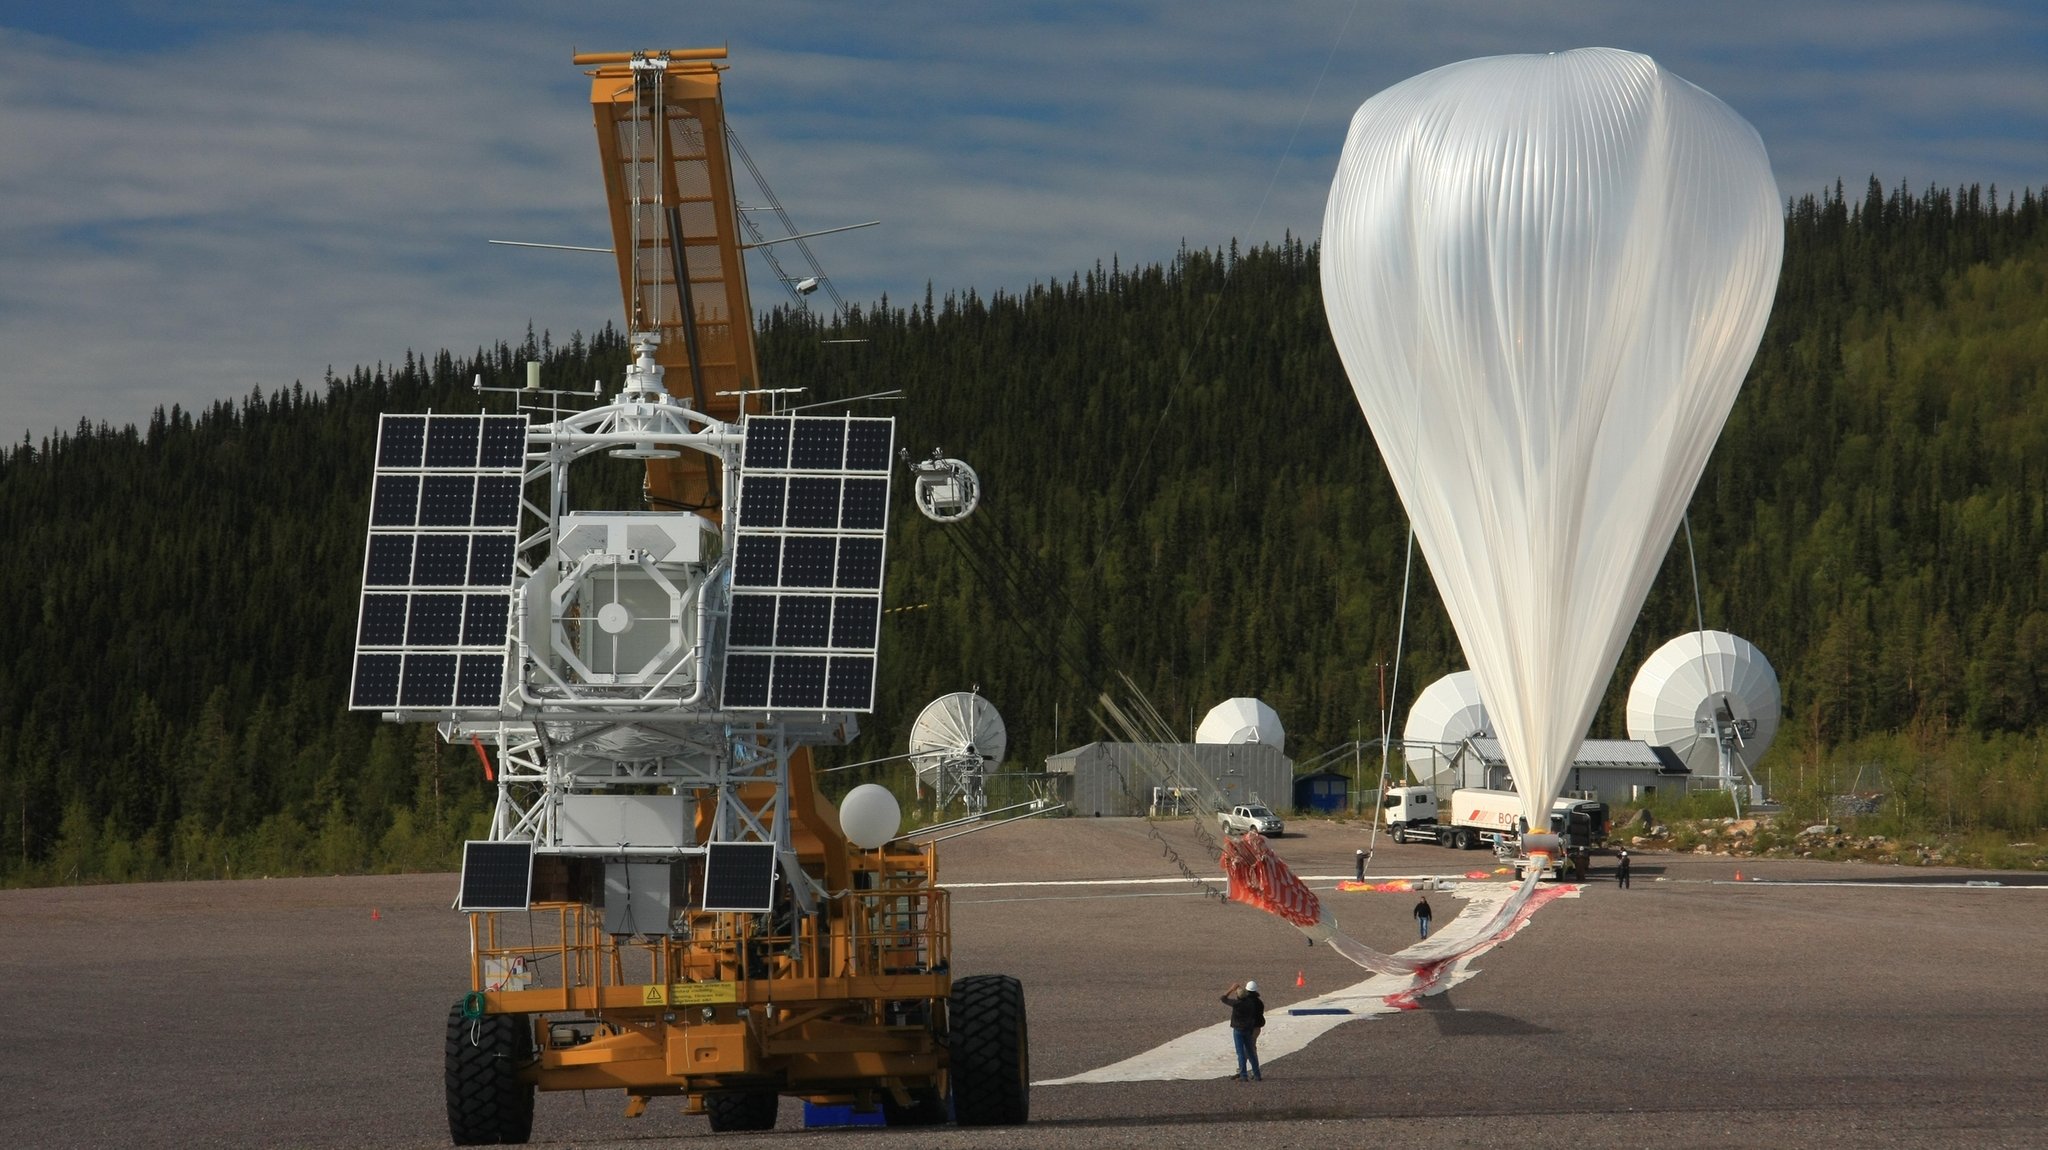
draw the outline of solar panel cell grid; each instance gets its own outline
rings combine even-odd
[[[797,420],[793,429],[789,465],[792,470],[815,471],[843,470],[846,421],[837,419],[806,418]]]
[[[431,469],[472,469],[477,466],[480,429],[479,416],[440,416],[429,417],[424,465]]]
[[[419,499],[420,477],[416,475],[381,475],[376,478],[373,497],[371,523],[373,527],[410,527],[416,525]]]
[[[850,422],[848,429],[845,468],[850,471],[871,471],[886,472],[890,467],[889,452],[893,435],[893,421],[885,419],[855,419]]]

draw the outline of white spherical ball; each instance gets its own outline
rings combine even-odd
[[[840,804],[840,822],[846,838],[862,849],[877,849],[895,837],[901,825],[901,810],[897,798],[886,787],[870,783],[856,787],[847,794]]]

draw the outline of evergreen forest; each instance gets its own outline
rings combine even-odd
[[[986,496],[973,518],[944,526],[918,516],[897,473],[877,703],[857,742],[826,757],[848,764],[900,753],[918,709],[943,693],[978,687],[1008,722],[1011,771],[1038,771],[1046,755],[1104,737],[1094,703],[1121,671],[1175,724],[1235,695],[1256,695],[1278,710],[1297,761],[1379,734],[1383,706],[1398,725],[1417,689],[1465,664],[1419,557],[1402,619],[1407,525],[1337,359],[1320,306],[1316,247],[1292,238],[1276,246],[1183,251],[1167,265],[1094,267],[1020,292],[876,302],[833,319],[782,308],[760,318],[763,384],[807,387],[804,403],[902,389],[902,403],[858,402],[856,412],[898,416],[898,442],[920,456],[938,448],[975,466]],[[463,355],[444,350],[151,418],[144,427],[85,424],[0,453],[0,885],[453,868],[461,840],[483,832],[492,791],[471,748],[345,710],[378,414],[507,409],[470,382],[512,383],[536,359],[548,384],[619,383],[625,338],[610,329],[557,342],[548,332]],[[1650,651],[1696,626],[1694,560],[1705,624],[1752,640],[1780,675],[1786,714],[1758,778],[1799,817],[1823,820],[1838,793],[1878,793],[1882,827],[2031,837],[2048,828],[2048,202],[2035,190],[1887,188],[1874,178],[1860,197],[1836,188],[1788,203],[1786,261],[1765,339],[1691,506],[1631,637],[1590,735],[1623,738],[1627,686]],[[867,777],[910,791],[900,762],[829,776],[835,792]],[[620,461],[616,489],[629,501],[639,478]]]

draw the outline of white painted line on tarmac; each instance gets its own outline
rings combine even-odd
[[[1119,878],[1084,880],[1021,880],[965,883],[943,882],[939,885],[949,889],[982,889],[1016,887],[1109,886],[1120,885],[1184,884],[1191,881],[1184,876],[1153,878]],[[1410,882],[1431,881],[1444,884],[1447,890],[1451,884],[1463,885],[1483,881],[1468,879],[1461,875],[1385,875],[1373,877],[1372,882],[1406,881]],[[1355,881],[1348,875],[1298,875],[1305,882]],[[1214,877],[1220,881],[1224,876],[1220,869]],[[1482,880],[1500,882],[1505,880]]]

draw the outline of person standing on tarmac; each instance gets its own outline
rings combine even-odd
[[[1620,889],[1628,889],[1630,885],[1630,871],[1631,861],[1627,850],[1623,849],[1619,853],[1619,857],[1616,872],[1616,878]]]
[[[1263,1081],[1257,1050],[1257,1038],[1265,1020],[1263,1004],[1256,979],[1233,985],[1220,1000],[1231,1007],[1231,1024],[1238,1067],[1232,1081]]]
[[[1421,939],[1425,940],[1429,937],[1432,921],[1432,910],[1425,895],[1420,895],[1412,913],[1417,921]]]

